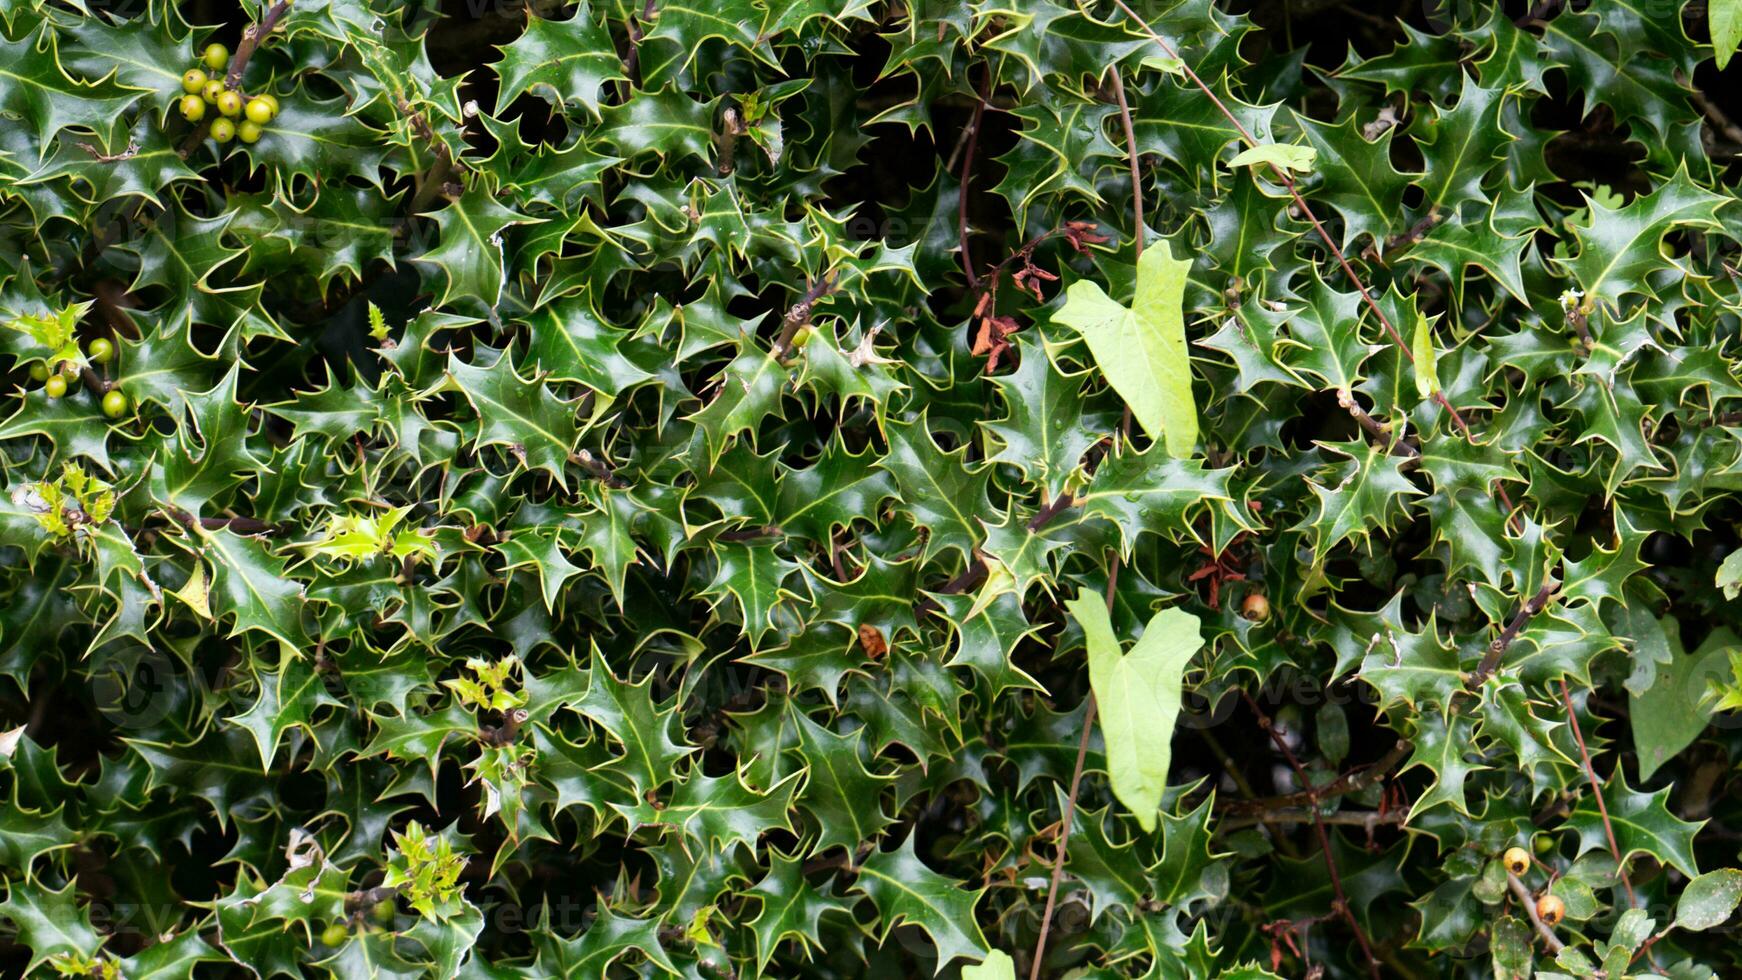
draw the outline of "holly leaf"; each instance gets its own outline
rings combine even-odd
[[[612,44],[604,19],[593,12],[591,4],[582,2],[566,20],[550,20],[529,12],[526,30],[513,43],[500,49],[503,57],[493,65],[499,79],[498,105],[508,107],[521,95],[530,92],[560,107],[572,100],[579,102],[595,119],[601,116],[600,90],[606,82],[625,79],[622,62]]]
[[[262,632],[287,645],[292,651],[301,651],[310,643],[301,618],[305,599],[302,585],[287,575],[286,564],[269,550],[260,538],[236,534],[227,528],[208,530],[201,528],[195,531],[202,553],[210,562],[212,569],[210,600],[212,611],[218,619],[231,621],[231,637],[250,631]]]
[[[1084,453],[1117,425],[1115,416],[1090,411],[1082,394],[1082,376],[1064,376],[1038,346],[1022,338],[1017,344],[1019,359],[1016,370],[994,379],[1009,413],[1002,419],[984,424],[985,428],[1002,442],[1002,448],[990,460],[1015,465],[1042,487],[1048,500],[1061,493],[1076,471]]]
[[[805,879],[801,857],[770,849],[769,868],[761,880],[745,893],[760,899],[760,907],[756,917],[748,923],[756,939],[757,968],[759,972],[766,970],[780,943],[789,938],[798,939],[804,951],[823,948],[819,928],[821,917],[830,911],[847,916],[851,911],[848,904],[809,884]]]
[[[321,705],[338,705],[342,703],[328,695],[324,678],[302,657],[287,655],[282,660],[276,673],[258,672],[254,680],[258,693],[254,704],[241,714],[230,716],[226,721],[247,731],[254,739],[260,753],[261,771],[268,772],[283,734],[292,728],[300,728],[313,735],[313,715]]]
[[[446,285],[438,295],[435,306],[447,306],[459,299],[475,299],[493,310],[499,301],[505,279],[503,230],[512,226],[541,221],[502,206],[486,191],[471,189],[439,210],[430,214],[438,229],[438,242],[415,259],[433,266],[445,275]]]
[[[1683,821],[1671,814],[1665,803],[1672,790],[1667,787],[1654,793],[1639,792],[1629,787],[1621,774],[1617,773],[1604,785],[1603,794],[1607,809],[1607,822],[1591,796],[1585,795],[1566,818],[1565,825],[1579,835],[1578,854],[1609,848],[1605,823],[1613,828],[1616,844],[1625,860],[1642,853],[1691,877],[1699,874],[1692,841],[1704,823]]]
[[[888,454],[876,463],[893,476],[902,498],[901,510],[909,514],[914,524],[926,530],[925,556],[953,550],[969,556],[983,537],[984,520],[993,516],[986,494],[991,475],[989,466],[970,468],[966,463],[966,447],[947,453],[939,449],[933,439],[927,415],[923,414],[914,422],[890,425]]]
[[[1693,271],[1663,252],[1662,241],[1671,230],[1681,227],[1710,229],[1718,227],[1716,212],[1727,200],[1694,184],[1684,168],[1651,192],[1618,207],[1587,196],[1587,217],[1570,225],[1579,250],[1569,258],[1556,259],[1589,298],[1619,309],[1624,297],[1631,295],[1657,296],[1651,277],[1661,270],[1674,270],[1685,276]]]
[[[984,890],[964,891],[954,880],[934,872],[916,856],[911,834],[895,851],[874,850],[860,865],[854,890],[869,896],[881,916],[880,943],[896,925],[909,924],[924,930],[937,948],[936,972],[957,958],[984,959],[988,947],[977,923],[974,909]]]
[[[16,928],[18,942],[31,952],[24,972],[32,973],[52,956],[60,954],[91,955],[100,949],[103,941],[93,927],[89,911],[76,904],[74,882],[69,882],[58,891],[28,881],[14,880],[9,883],[6,901],[0,904],[0,916],[10,920]]]
[[[546,471],[562,486],[566,486],[565,467],[580,438],[573,404],[560,401],[543,381],[522,379],[515,371],[505,351],[485,367],[461,361],[455,354],[449,354],[445,380],[437,386],[460,392],[470,404],[477,417],[473,446],[504,445],[525,466]]]

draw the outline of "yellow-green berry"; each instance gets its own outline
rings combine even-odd
[[[243,100],[241,94],[232,90],[226,90],[219,94],[216,101],[216,105],[222,115],[234,118],[241,114],[243,107]]]
[[[44,391],[50,399],[57,399],[62,397],[66,394],[68,386],[66,379],[63,375],[56,374],[47,378],[44,384]]]
[[[272,106],[262,98],[256,97],[249,100],[245,106],[245,110],[248,120],[259,125],[263,125],[269,122],[273,116]]]
[[[187,71],[182,77],[182,85],[184,92],[197,95],[202,92],[209,79],[207,74],[196,67]]]
[[[206,82],[202,89],[202,97],[207,104],[216,104],[218,98],[226,89],[221,79],[211,79]]]
[[[342,923],[334,922],[326,927],[321,934],[320,939],[323,945],[330,947],[337,947],[342,945],[347,941],[349,934],[348,930]]]
[[[263,127],[250,120],[243,120],[237,127],[237,134],[243,142],[251,144],[257,142],[263,133]]]
[[[104,394],[101,405],[103,411],[109,418],[119,418],[125,414],[130,406],[128,397],[121,390],[111,389]]]
[[[92,340],[88,346],[87,355],[91,361],[100,364],[108,363],[112,358],[115,350],[112,341],[105,337],[99,337]]]
[[[206,109],[206,103],[201,96],[189,94],[183,97],[180,102],[180,112],[188,121],[197,123],[205,117]]]
[[[34,381],[40,383],[46,381],[49,376],[47,365],[41,362],[37,362],[30,365],[28,370],[30,378]]]
[[[220,43],[214,43],[207,46],[203,52],[202,61],[207,68],[213,71],[217,71],[223,69],[229,61],[229,52],[226,46]]]
[[[263,93],[256,97],[260,101],[267,103],[271,114],[271,118],[275,118],[280,113],[280,104],[278,99],[270,93]]]
[[[228,143],[236,136],[235,125],[227,118],[220,118],[211,123],[210,134],[213,139],[220,144]]]
[[[1531,856],[1524,848],[1515,846],[1505,851],[1502,859],[1507,871],[1511,874],[1517,876],[1525,874],[1531,866]]]

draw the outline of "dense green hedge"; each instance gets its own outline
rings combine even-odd
[[[1736,0],[1401,4],[1183,0],[536,0],[244,0],[3,0],[0,13],[0,753],[0,974],[118,977],[1152,977],[1737,976],[1742,688],[1742,388]]]

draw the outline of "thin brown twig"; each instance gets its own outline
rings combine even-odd
[[[1040,530],[1061,512],[1074,505],[1075,501],[1073,494],[1068,492],[1062,492],[1049,503],[1040,509],[1028,523],[1026,527],[1031,533]]]
[[[626,75],[634,80],[638,74],[639,43],[645,36],[641,23],[652,19],[657,0],[646,0],[638,16],[631,16],[628,27],[630,50],[625,60]]]
[[[382,885],[363,890],[347,893],[344,897],[344,909],[354,919],[359,919],[372,910],[374,906],[382,902],[394,900],[399,893],[400,887]]]
[[[1400,739],[1386,755],[1371,765],[1351,771],[1325,785],[1287,794],[1247,801],[1235,801],[1224,807],[1224,813],[1244,813],[1293,806],[1308,806],[1336,797],[1359,792],[1385,778],[1410,752],[1412,743]]]
[[[224,77],[225,89],[239,90],[243,72],[257,49],[276,28],[291,6],[290,0],[277,0],[266,11],[259,22],[246,28]],[[178,155],[184,159],[203,141],[209,131],[212,120],[209,116],[191,132],[178,151]]]
[[[411,218],[421,213],[441,191],[457,167],[450,148],[437,135],[425,116],[403,99],[397,104],[400,111],[407,115],[409,123],[422,139],[432,147],[435,158],[428,172],[420,177],[408,208],[396,227],[396,232],[402,232],[408,225]]]
[[[721,127],[713,136],[717,159],[716,170],[722,176],[732,173],[735,167],[735,150],[737,138],[746,131],[742,116],[736,107],[727,106],[722,113]]]
[[[277,525],[262,521],[256,518],[240,516],[228,517],[212,517],[196,518],[190,513],[178,507],[169,507],[162,512],[175,522],[191,529],[196,527],[207,530],[226,529],[238,534],[248,535],[272,533],[281,528]]]
[[[1714,103],[1698,87],[1690,87],[1687,94],[1709,121],[1726,139],[1733,143],[1742,143],[1742,128]]]
[[[783,358],[789,350],[799,330],[810,323],[812,311],[819,300],[838,289],[840,278],[838,271],[826,275],[809,287],[799,301],[789,308],[783,318],[782,329],[770,351],[776,359]]]
[[[1370,831],[1380,826],[1406,823],[1409,812],[1403,808],[1381,811],[1342,811],[1326,814],[1318,813],[1316,809],[1299,808],[1295,809],[1269,810],[1229,816],[1217,822],[1216,829],[1220,832],[1257,825],[1308,823],[1318,819],[1329,825],[1358,826]]]
[[[1582,765],[1595,797],[1597,806],[1610,850],[1617,863],[1617,871],[1628,897],[1630,907],[1637,907],[1637,899],[1627,873],[1624,858],[1618,846],[1602,789],[1602,785],[1595,774],[1589,751],[1576,715],[1566,680],[1562,677],[1559,683],[1563,703],[1577,744],[1580,750]]]
[[[1532,619],[1543,610],[1560,584],[1548,579],[1533,597],[1522,605],[1500,634],[1488,646],[1476,670],[1468,679],[1467,688],[1471,690],[1479,689],[1482,685],[1498,668],[1506,652]]]
[[[129,297],[124,287],[113,280],[103,280],[91,291],[99,312],[108,323],[112,333],[137,339],[142,336],[137,325],[128,314],[122,301]]]
[[[1341,873],[1332,850],[1329,832],[1325,828],[1325,823],[1315,806],[1309,806],[1332,887],[1334,909],[1352,930],[1366,958],[1369,973],[1373,980],[1380,980],[1381,973],[1378,959],[1369,940],[1350,907],[1342,881]],[[1282,754],[1293,772],[1299,785],[1306,789],[1312,785],[1304,767],[1272,721],[1253,697],[1243,688],[1236,688],[1257,717],[1260,727],[1266,732]]]
[[[1139,153],[1134,133],[1133,122],[1119,68],[1116,64],[1111,72],[1112,87],[1119,110],[1127,147],[1127,154],[1131,181],[1134,222],[1134,258],[1140,261],[1144,245],[1144,209],[1139,162]]]
[[[1088,747],[1097,715],[1098,705],[1092,690],[1088,696],[1075,762],[1064,810],[1061,816],[1059,838],[1050,873],[1048,890],[1028,980],[1038,980],[1043,963],[1058,892],[1068,851],[1068,845],[1073,827],[1076,803],[1085,766]],[[1115,603],[1117,577],[1120,569],[1120,556],[1115,552],[1110,565],[1107,599],[1107,605],[1110,613]]]
[[[290,0],[278,0],[267,11],[259,23],[245,29],[225,77],[225,88],[236,89],[240,87],[242,73],[256,50],[277,27],[291,6]]]
[[[1383,253],[1379,250],[1378,243],[1373,243],[1363,252],[1363,256],[1373,258],[1387,264],[1393,259],[1421,241],[1443,220],[1443,213],[1436,207],[1413,225],[1406,232],[1392,236],[1385,241]]]
[[[1088,746],[1098,708],[1092,690],[1089,696],[1065,809],[1061,817],[1060,836],[1050,875],[1047,895],[1030,971],[1030,980],[1038,980],[1043,961],[1073,825],[1076,802],[1085,765]],[[1133,188],[1134,252],[1140,259],[1145,237],[1138,152],[1118,66],[1114,65],[1113,76],[1116,96],[1123,118]],[[1109,577],[1106,601],[1109,614],[1114,607],[1121,556],[1115,551],[1109,563]],[[1132,416],[1128,405],[1121,419],[1121,430],[1128,440]],[[963,241],[965,261],[966,237]]]
[[[100,397],[114,387],[114,383],[101,378],[93,369],[87,366],[79,369],[79,377],[89,391]]]
[[[1508,886],[1523,908],[1550,955],[1557,955],[1564,946],[1548,924],[1544,922],[1536,911],[1535,900],[1521,880],[1515,875],[1507,872]]]
[[[87,142],[80,142],[76,145],[91,157],[97,163],[108,163],[123,162],[132,158],[139,152],[140,147],[138,141],[132,140],[122,152],[111,154],[105,153],[97,147]]]
[[[1393,438],[1390,425],[1380,422],[1362,408],[1348,389],[1342,388],[1337,391],[1338,404],[1361,426],[1376,443],[1386,447],[1389,453],[1415,458],[1421,454],[1415,447],[1401,440]]]
[[[974,270],[970,242],[968,205],[972,174],[986,102],[987,79],[991,70],[987,67],[980,86],[979,93],[969,125],[969,132],[963,156],[959,180],[958,197],[958,223],[959,249],[968,287],[972,290],[978,287],[978,278]]]
[[[1025,257],[1031,258],[1035,249],[1041,244],[1067,230],[1067,226],[1058,226],[1036,235],[989,269],[986,274],[987,278],[994,279],[1001,274],[1014,262]]]
[[[570,461],[581,467],[593,478],[614,489],[624,489],[632,484],[619,476],[611,465],[587,449],[583,448],[570,455]]]

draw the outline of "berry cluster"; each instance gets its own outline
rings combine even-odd
[[[79,371],[72,363],[62,361],[55,372],[51,373],[49,364],[38,360],[29,366],[29,375],[32,380],[41,383],[45,394],[51,399],[63,398],[78,380]],[[109,418],[120,418],[130,409],[130,400],[121,390],[111,388],[105,392],[101,401],[102,410]],[[115,354],[114,343],[107,338],[99,337],[89,343],[85,355],[92,363],[105,364],[112,360]]]
[[[326,946],[336,948],[344,945],[351,938],[353,926],[357,927],[358,931],[373,931],[369,925],[364,922],[365,913],[358,911],[346,919],[332,922],[323,929],[320,935],[320,942]],[[376,903],[366,912],[366,917],[373,920],[374,926],[390,926],[394,923],[397,911],[393,900],[389,898]]]
[[[216,107],[220,117],[210,123],[209,134],[220,145],[239,137],[246,143],[254,143],[262,136],[266,125],[279,113],[279,100],[268,92],[250,97],[226,84],[224,69],[230,59],[230,52],[224,44],[214,43],[207,46],[199,57],[200,66],[189,69],[182,77],[183,95],[178,106],[182,114],[189,122],[198,123],[205,118],[208,106]]]

